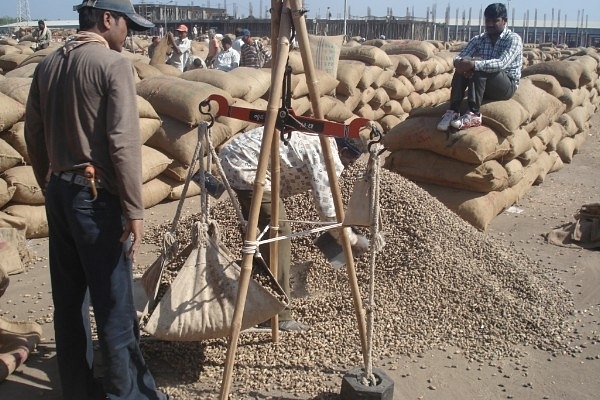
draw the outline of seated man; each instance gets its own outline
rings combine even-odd
[[[450,106],[437,126],[438,130],[445,131],[451,126],[457,129],[463,129],[481,125],[482,118],[479,110],[483,100],[507,100],[513,96],[518,86],[521,75],[523,46],[521,37],[507,28],[507,11],[505,5],[500,3],[492,3],[484,10],[485,22],[485,32],[473,38],[454,60],[455,71],[452,82]],[[469,110],[460,117],[459,113],[465,90],[467,90],[467,98]]]
[[[281,156],[280,167],[281,193],[282,198],[310,191],[321,220],[335,222],[336,214],[329,180],[326,170],[326,164],[321,148],[319,136],[293,131],[287,145],[281,140],[279,152]],[[248,218],[252,201],[254,184],[257,171],[263,135],[264,126],[239,134],[221,150],[219,156],[227,180],[236,193],[241,206],[244,218]],[[330,140],[336,174],[340,176],[344,167],[357,159],[361,152],[351,140],[343,139]],[[290,284],[291,246],[289,238],[278,242],[278,282],[288,296],[290,295]],[[260,209],[258,226],[261,231],[271,222],[271,176],[268,170]],[[279,329],[283,331],[305,330],[307,326],[293,319],[289,307],[279,313]],[[369,240],[347,228],[348,236],[354,252],[361,253],[367,250]],[[281,236],[288,236],[291,232],[283,202],[279,199],[280,219],[278,224]],[[269,244],[262,244],[260,248],[260,252],[269,266]],[[339,241],[339,230],[333,228],[330,233]]]
[[[44,49],[48,47],[50,43],[52,38],[52,34],[49,28],[47,28],[43,20],[38,20],[38,27],[33,31],[32,35],[35,40],[34,50],[36,51]]]
[[[214,68],[220,70],[225,71],[229,71],[236,68],[240,65],[240,55],[237,51],[232,48],[232,41],[230,37],[224,36],[221,41],[221,45],[222,45],[224,49],[217,53],[216,57],[214,61]]]

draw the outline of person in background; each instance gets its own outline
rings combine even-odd
[[[156,47],[160,41],[159,37],[157,36],[153,36],[151,40],[151,44],[149,45],[147,49],[147,53],[149,58],[152,59]]]
[[[247,28],[242,31],[242,39],[244,43],[242,46],[240,66],[255,68],[262,68],[266,62],[270,61],[271,54],[268,48],[263,45],[262,41],[252,38],[250,31]]]
[[[235,36],[236,36],[232,43],[232,46],[234,50],[241,54],[241,48],[244,42],[243,43],[242,37],[242,33],[243,29],[241,27],[237,27],[235,30]]]
[[[207,56],[205,62],[208,68],[213,68],[213,63],[217,53],[221,50],[221,46],[214,29],[208,29],[209,44],[209,48]]]
[[[194,25],[192,32],[193,36],[192,35],[192,40],[198,40],[198,29],[197,25]]]
[[[510,30],[507,26],[507,11],[505,5],[501,3],[494,3],[487,6],[484,12],[485,20],[485,32],[471,39],[465,47],[454,60],[455,73],[452,80],[450,106],[437,126],[438,130],[447,131],[451,125],[454,129],[463,129],[481,125],[482,121],[480,109],[483,100],[507,100],[513,96],[518,86],[521,75],[523,44],[520,36]],[[465,91],[467,90],[468,111],[461,116],[459,112]]]
[[[51,31],[45,24],[44,20],[38,20],[38,27],[32,33],[35,42],[35,46],[34,50],[36,51],[48,48],[52,39],[52,35]]]
[[[161,23],[158,28],[159,30],[159,36],[160,38],[164,37],[164,28]]]
[[[63,400],[104,399],[141,399],[164,400],[170,397],[158,390],[139,347],[139,326],[133,299],[132,265],[141,245],[143,233],[144,204],[142,200],[141,149],[134,71],[129,60],[120,54],[129,29],[140,31],[153,27],[153,23],[136,14],[130,0],[85,0],[73,9],[79,12],[79,30],[60,48],[46,56],[35,68],[27,103],[24,134],[35,178],[44,192],[49,235],[49,260],[54,310],[54,325],[58,367]],[[100,352],[102,357],[101,381],[95,379],[91,336],[88,331],[90,324],[89,306],[86,292],[93,307]]]
[[[223,49],[217,55],[214,62],[214,68],[220,70],[225,71],[229,71],[233,69],[238,67],[240,63],[240,55],[237,51],[232,48],[232,41],[230,37],[224,36],[221,42]]]
[[[281,184],[280,212],[278,225],[281,235],[288,236],[291,232],[282,198],[310,191],[321,221],[336,222],[336,214],[329,180],[326,170],[326,164],[321,148],[319,136],[293,130],[287,145],[281,140],[279,152],[281,156],[280,174]],[[219,156],[226,178],[236,193],[245,219],[249,216],[264,130],[262,126],[238,135],[221,149]],[[335,173],[339,176],[344,168],[360,156],[359,146],[351,143],[349,139],[330,139],[335,169]],[[290,295],[291,244],[289,239],[278,241],[278,282],[288,296]],[[271,221],[271,178],[269,170],[266,176],[264,190],[260,208],[258,228],[262,231]],[[288,307],[279,314],[279,329],[283,331],[296,331],[308,329],[308,326],[294,319]],[[355,233],[347,227],[348,236],[354,252],[361,253],[368,249],[368,240],[363,236]],[[260,248],[260,252],[269,266],[269,244],[262,244]],[[332,233],[339,242],[339,230],[333,229]]]
[[[172,48],[172,53],[169,59],[168,63],[174,66],[183,72],[191,52],[192,41],[187,37],[188,33],[188,29],[186,25],[180,24],[176,30],[179,36],[176,40],[171,33],[167,33],[168,41]]]
[[[203,59],[197,56],[193,55],[189,57],[188,62],[184,68],[184,72],[187,71],[197,69],[206,69],[206,65]]]

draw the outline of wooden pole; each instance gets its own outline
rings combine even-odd
[[[300,11],[302,7],[301,0],[291,0],[293,18],[305,72],[308,89],[314,116],[319,119],[324,118],[319,99],[318,84],[309,44],[305,17]],[[368,353],[367,336],[365,313],[362,303],[350,242],[345,230],[339,227],[346,264],[346,269],[348,276],[358,325],[363,357],[365,361]],[[329,138],[320,134],[320,140],[325,161],[338,222],[343,222],[344,216],[344,211],[341,191],[335,170]]]
[[[280,165],[280,153],[279,149],[280,143],[279,131],[275,130],[272,140],[271,157],[271,224],[270,237],[275,238],[279,236],[279,223],[280,176],[281,172]],[[272,0],[271,5],[271,43],[277,43],[279,36],[279,25],[281,21],[282,4],[280,0]],[[270,257],[270,268],[275,278],[278,277],[279,262],[278,251],[279,246],[278,241],[274,241],[269,245]],[[272,316],[271,324],[272,342],[279,342],[279,315]],[[277,65],[277,61],[280,57],[277,53],[273,54],[272,65]],[[274,223],[278,228],[273,229]],[[282,80],[279,84],[282,85]]]
[[[253,195],[244,244],[240,277],[230,334],[230,338],[226,357],[220,396],[220,400],[227,400],[231,389],[232,376],[235,358],[247,293],[251,275],[254,253],[252,245],[256,243],[258,221],[262,197],[264,190],[266,173],[275,129],[277,114],[282,93],[282,83],[289,51],[291,24],[290,25],[289,7],[283,7],[281,13],[281,19],[280,34],[277,41],[277,55],[271,77],[271,91],[268,103],[264,132],[260,153],[256,176],[253,188]]]

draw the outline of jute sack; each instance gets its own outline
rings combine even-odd
[[[375,90],[375,92],[373,97],[369,102],[369,106],[370,104],[373,109],[379,108],[389,101],[390,99],[389,95],[388,94],[385,89],[384,89],[380,87]]]
[[[145,183],[155,178],[159,175],[170,165],[173,160],[161,152],[146,145],[142,145],[142,182]]]
[[[363,62],[352,60],[339,60],[336,77],[339,82],[336,88],[336,94],[351,95],[354,89],[356,89],[367,66]]]
[[[539,157],[539,153],[532,147],[531,147],[526,151],[517,156],[517,158],[522,164],[524,166],[528,167],[535,163]]]
[[[171,188],[168,184],[161,180],[156,178],[147,182],[142,185],[142,199],[144,208],[147,209],[152,207],[158,204],[162,201],[167,198],[171,190]]]
[[[402,40],[394,40],[387,43],[380,47],[384,52],[391,55],[394,54],[411,54],[416,56],[422,60],[426,60],[434,56],[434,55],[437,50],[433,44],[428,42],[408,39],[404,39]]]
[[[138,108],[138,116],[141,118],[147,118],[161,120],[158,114],[151,104],[145,99],[138,95],[136,96]]]
[[[4,139],[0,139],[0,173],[1,173],[23,162],[23,157],[6,141]],[[8,136],[4,133],[2,136],[4,138]]]
[[[410,88],[405,85],[402,80],[395,77],[393,77],[382,85],[382,88],[385,89],[388,94],[388,96],[392,99],[398,100],[408,96],[410,93]]]
[[[390,68],[386,68],[378,75],[376,77],[372,84],[373,88],[380,88],[383,84],[391,79],[394,75],[394,71]]]
[[[555,163],[555,157],[544,151],[539,153],[539,157],[536,163],[539,167],[539,173],[534,182],[534,184],[542,184],[544,181],[546,176],[551,169]],[[557,157],[559,157],[557,153],[553,152]]]
[[[249,89],[242,98],[244,100],[251,103],[262,97],[266,93],[267,93],[271,85],[271,70],[267,68],[238,67],[228,72],[229,75],[232,80],[241,84],[247,85]]]
[[[506,163],[504,167],[507,172],[508,178],[508,183],[509,187],[512,187],[522,179],[524,174],[524,169],[522,165],[518,159],[513,159]]]
[[[3,273],[8,275],[20,273],[24,271],[23,266],[19,252],[19,248],[23,248],[25,245],[25,239],[22,235],[16,228],[8,227],[0,227],[0,297],[2,294],[2,277]]]
[[[0,67],[3,71],[8,72],[18,67],[22,61],[29,57],[28,55],[17,53],[9,54],[0,56]]]
[[[319,70],[315,70],[315,78],[317,82],[317,87],[316,87],[318,95],[321,96],[332,93],[338,85],[339,81],[335,78],[324,71]],[[299,75],[300,79],[298,85],[293,89],[292,93],[292,97],[296,99],[308,95],[309,91],[307,79],[306,75],[302,75]]]
[[[143,144],[155,134],[160,127],[162,123],[161,119],[145,118],[139,118],[140,132],[141,143]]]
[[[33,63],[35,64],[30,64],[22,65],[12,70],[5,73],[5,77],[10,78],[18,78],[16,77],[25,78],[32,78],[34,74],[36,67],[37,67],[37,63]]]
[[[487,161],[477,166],[465,163],[442,156],[426,150],[398,150],[390,154],[386,160],[386,168],[401,174],[409,179],[478,192],[500,191],[508,187],[508,178],[506,170],[495,160]]]
[[[16,189],[14,186],[9,186],[5,180],[1,178],[0,179],[0,208],[5,206],[8,202],[10,202],[13,196]]]
[[[577,128],[577,133],[588,129],[589,120],[591,117],[591,115],[586,107],[582,106],[579,106],[574,108],[567,113],[572,119]]]
[[[566,110],[567,112],[578,106],[582,105],[589,94],[587,91],[582,88],[570,89],[563,86],[563,95],[558,98],[566,105]]]
[[[4,44],[0,44],[0,56],[3,56],[9,54],[20,54],[21,52],[16,46]]]
[[[206,83],[219,88],[229,93],[233,98],[242,98],[251,89],[247,81],[240,81],[231,78],[230,73],[216,69],[209,69],[203,68],[201,69],[196,69],[184,72],[181,76],[182,79],[192,81]]]
[[[25,113],[25,106],[17,101],[6,95],[0,92],[0,132],[8,129],[17,122],[21,120]]]
[[[36,205],[45,204],[45,199],[43,193],[37,182],[31,166],[16,166],[7,170],[2,174],[2,178],[6,181],[9,186],[15,187],[15,191],[12,200],[23,204]]]
[[[572,137],[573,136],[578,132],[578,128],[575,122],[569,113],[565,113],[561,115],[560,115],[557,120],[556,122],[560,124],[565,128],[566,136]]]
[[[392,99],[382,105],[382,109],[384,110],[387,115],[392,115],[397,116],[405,114],[404,109],[403,111],[402,105],[399,101]]]
[[[513,134],[505,137],[510,146],[510,151],[505,155],[505,159],[508,160],[514,159],[532,148],[531,138],[527,132],[523,129],[518,129],[513,132]]]
[[[172,188],[168,196],[168,200],[180,200],[183,195],[183,191],[185,183],[180,182],[161,175],[157,178],[168,184]],[[201,193],[201,189],[199,185],[192,181],[188,186],[186,193],[186,198],[187,198],[199,195]]]
[[[500,135],[506,136],[510,135],[525,123],[529,122],[530,118],[530,114],[523,107],[520,103],[513,99],[487,102],[482,105],[480,109],[482,116],[483,124],[488,126],[495,130]]]
[[[358,105],[362,107],[362,106],[367,104],[371,101],[375,94],[375,89],[371,87],[369,87],[361,91],[361,98]]]
[[[584,85],[588,82],[583,83],[581,82],[584,66],[576,62],[559,60],[561,61],[551,61],[539,63],[528,67],[522,70],[522,77],[524,77],[535,74],[546,74],[554,76],[557,79],[561,86],[566,87],[570,89],[574,89]]]
[[[22,104],[26,105],[27,100],[32,80],[32,78],[10,78],[0,81],[0,91],[10,97]]]
[[[164,75],[149,78],[143,80],[137,84],[137,94],[148,100],[158,114],[167,115],[191,126],[197,125],[200,121],[209,121],[209,116],[200,113],[199,104],[206,99],[212,94],[217,94],[222,96],[227,99],[229,104],[233,103],[230,95],[226,92],[209,84],[184,80],[179,78]]]
[[[389,67],[393,64],[387,54],[382,50],[374,46],[364,45],[354,47],[342,46],[340,53],[340,60],[354,60],[361,61],[368,65],[376,65],[383,69]]]
[[[163,172],[160,177],[166,177],[173,181],[180,182],[185,182],[186,179],[189,173],[190,166],[189,165],[189,161],[185,164],[175,159]],[[192,174],[198,171],[199,167],[198,163],[195,163],[194,168]]]
[[[387,132],[391,130],[403,121],[403,119],[402,119],[396,115],[394,115],[387,113],[384,117],[379,120],[379,122],[383,128],[384,132]]]
[[[337,72],[339,60],[339,56],[344,39],[344,35],[330,36],[320,36],[309,34],[308,36],[310,49],[313,61],[314,68],[318,70],[322,70],[335,78],[337,77]]]
[[[19,67],[22,67],[31,64],[37,64],[49,54],[55,51],[56,50],[56,46],[51,45],[45,49],[42,49],[30,55],[20,63]]]
[[[481,231],[485,231],[492,220],[505,209],[510,205],[511,192],[514,192],[511,187],[502,191],[493,191],[485,194],[464,190],[424,183],[419,183],[419,185],[455,213],[475,228]]]
[[[557,98],[563,95],[563,90],[558,81],[554,76],[546,74],[533,74],[526,77],[529,80],[536,86],[547,92],[549,94]]]
[[[135,69],[138,76],[141,80],[164,74],[159,70],[159,69],[152,65],[142,62],[134,62],[133,65]]]
[[[384,147],[391,151],[406,149],[415,149],[428,150],[444,156],[450,158],[467,163],[478,165],[489,160],[501,158],[510,152],[511,148],[509,141],[498,135],[488,127],[480,126],[459,131],[451,135],[442,134],[435,128],[440,118],[430,117],[417,117],[408,119],[392,128],[383,138]]]
[[[152,64],[153,67],[160,71],[162,75],[180,78],[182,74],[181,70],[178,68],[172,65],[168,64]]]
[[[557,146],[556,151],[559,155],[561,159],[564,163],[571,163],[576,147],[576,140],[572,137],[565,137],[560,140]]]
[[[220,242],[218,228],[214,223],[209,226],[197,222],[192,233],[192,242],[188,247],[192,248],[183,266],[152,313],[143,330],[161,340],[186,341],[195,341],[228,336],[230,333],[237,296],[241,269],[235,262],[232,255]],[[266,267],[255,264],[254,270],[260,271],[260,275],[268,281],[269,290],[252,278],[249,282],[241,329],[245,329],[267,320],[285,308],[288,303],[288,298]]]
[[[399,55],[391,55],[389,56],[393,63],[397,65],[395,75],[408,77],[414,75],[412,65],[408,58],[407,58],[405,54],[401,54]]]
[[[25,232],[25,236],[27,239],[48,237],[48,224],[46,216],[45,205],[35,205],[13,204],[5,208],[3,211],[10,216],[17,217],[25,221],[26,227]]]
[[[340,94],[338,90],[335,97],[341,101],[342,101],[349,110],[354,110],[360,103],[362,98],[362,94],[360,90],[355,87],[349,95]]]

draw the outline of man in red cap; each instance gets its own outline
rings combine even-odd
[[[176,31],[177,31],[179,36],[178,39],[175,39],[171,32],[168,33],[168,41],[171,46],[173,51],[169,59],[168,63],[178,68],[182,73],[191,53],[191,47],[192,43],[188,37],[188,26],[182,24],[177,27]]]

